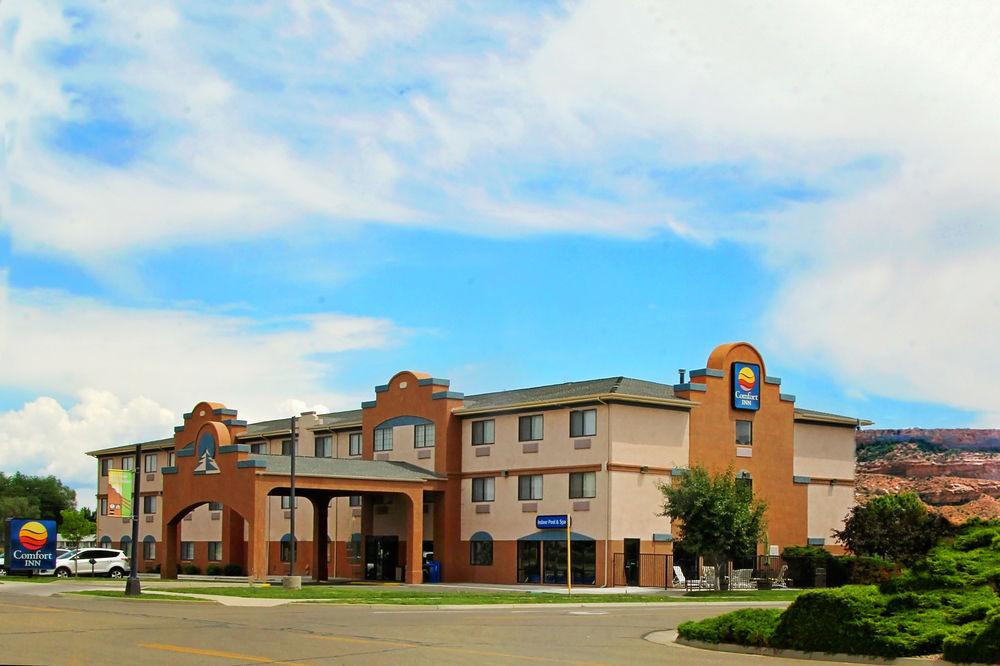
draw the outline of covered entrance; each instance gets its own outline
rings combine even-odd
[[[401,580],[401,571],[398,566],[399,540],[398,536],[367,536],[365,542],[365,580],[392,581]]]
[[[517,579],[519,583],[565,585],[567,581],[566,533],[559,530],[543,530],[519,539],[517,543]],[[572,531],[571,536],[571,560],[573,584],[594,585],[596,580],[596,541],[592,538]]]

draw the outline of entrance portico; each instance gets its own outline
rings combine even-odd
[[[289,495],[290,489],[290,456],[251,453],[250,445],[237,443],[237,437],[245,431],[247,422],[236,419],[236,412],[220,404],[203,402],[185,417],[184,424],[174,429],[175,466],[163,468],[164,553],[161,574],[162,578],[177,578],[178,525],[192,509],[204,503],[217,502],[226,505],[229,522],[224,531],[227,540],[238,538],[240,548],[244,540],[239,517],[246,521],[247,569],[251,580],[265,580],[268,572],[268,497]],[[429,493],[444,492],[445,478],[410,463],[374,460],[300,457],[296,466],[296,495],[309,501],[313,508],[313,579],[326,581],[329,573],[327,548],[329,508],[332,498],[347,496],[390,496],[400,499],[405,516],[405,549],[402,554],[406,582],[420,582],[422,573],[423,507]],[[229,544],[231,554],[237,548]]]

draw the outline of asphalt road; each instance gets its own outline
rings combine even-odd
[[[24,586],[0,585],[0,662],[7,664],[88,664],[131,663],[183,666],[190,664],[388,664],[627,664],[661,662],[722,666],[736,663],[799,664],[803,662],[711,652],[648,642],[643,637],[651,632],[674,628],[684,620],[711,616],[730,610],[732,606],[678,604],[669,608],[634,606],[595,609],[549,606],[527,609],[470,609],[457,611],[415,607],[368,607],[321,604],[294,604],[270,608],[225,607],[211,603],[121,600],[72,596],[44,596],[64,586],[35,584]]]

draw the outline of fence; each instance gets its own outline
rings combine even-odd
[[[638,568],[638,572],[626,572],[626,565],[624,553],[614,553],[612,562],[613,586],[626,586],[630,577],[627,573],[633,573],[637,578],[637,585],[643,587],[651,587],[666,588],[670,586],[672,581],[672,556],[667,554],[640,554],[637,560],[633,561]]]

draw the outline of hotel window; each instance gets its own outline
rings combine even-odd
[[[494,501],[495,497],[495,485],[493,477],[472,478],[472,502],[483,502]]]
[[[362,497],[358,495],[349,496],[349,507],[362,507]]]
[[[291,440],[282,440],[281,445],[281,455],[286,456],[290,456],[292,452],[292,445]]]
[[[132,553],[132,544],[130,536],[122,536],[120,543],[120,549],[127,555],[125,556],[131,557]]]
[[[147,535],[143,542],[143,558],[146,560],[152,560],[156,559],[156,543],[155,538],[151,535]]]
[[[290,509],[292,505],[290,496],[281,496],[281,509]],[[299,505],[297,496],[295,505],[297,509]]]
[[[223,504],[219,502],[210,502],[208,505],[209,511],[221,511],[223,507]]]
[[[753,492],[753,484],[752,475],[748,471],[742,470],[736,475],[736,483],[738,486],[742,486],[748,490],[751,496]]]
[[[530,441],[543,439],[543,415],[532,415],[530,416],[523,416],[519,418],[519,441]]]
[[[569,499],[596,498],[596,472],[577,472],[569,474]]]
[[[105,496],[99,499],[99,505],[100,515],[104,516],[108,516],[108,500]]]
[[[596,436],[596,409],[588,409],[586,410],[578,410],[570,412],[570,437],[577,437]]]
[[[752,445],[752,421],[746,420],[738,420],[735,422],[736,442],[737,445],[748,446]]]
[[[144,471],[147,473],[151,473],[156,471],[158,462],[156,454],[146,454],[144,457]]]
[[[383,428],[377,428],[374,432],[374,451],[378,452],[385,451],[390,451],[393,449],[392,432],[392,427],[385,427]]]
[[[264,442],[259,442],[251,444],[251,452],[255,454],[268,454],[267,443],[265,440]]]
[[[134,458],[130,456],[128,457],[123,457],[121,460],[122,467],[120,468],[123,470],[130,470],[134,469]]]
[[[481,538],[470,541],[470,564],[476,566],[489,566],[493,564],[493,543],[492,539]]]
[[[143,496],[143,513],[148,515],[156,513],[156,496],[152,495]]]
[[[495,443],[495,420],[489,420],[477,421],[472,423],[472,445],[486,445]]]
[[[523,475],[518,477],[518,499],[522,501],[529,500],[541,500],[543,495],[543,475]]]
[[[111,459],[106,458],[100,460],[100,477],[107,477],[110,466]]]
[[[422,424],[414,426],[414,448],[424,448],[433,447],[435,443],[435,424]]]
[[[218,562],[222,560],[222,547],[223,545],[221,541],[208,543],[208,560],[211,561]]]
[[[349,433],[349,456],[358,456],[362,454],[362,433],[359,432]]]
[[[317,437],[315,441],[315,457],[320,458],[328,458],[332,457],[332,438],[329,436],[323,436],[321,437]]]
[[[354,560],[360,560],[362,552],[361,546],[362,544],[360,533],[353,533],[350,539],[346,544],[346,553],[348,558]]]
[[[194,559],[194,543],[189,541],[182,541],[180,545],[180,560],[190,561]]]
[[[168,457],[167,466],[170,467],[174,467],[175,465],[175,453],[174,451],[170,451],[169,453],[168,451]]]

